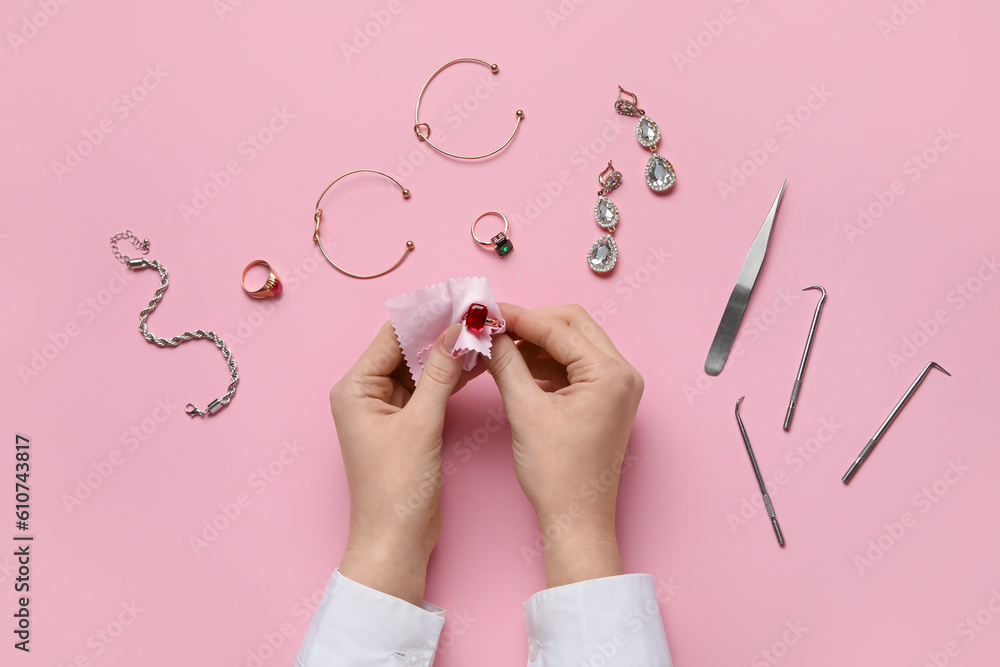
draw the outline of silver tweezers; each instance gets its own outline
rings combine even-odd
[[[767,216],[749,250],[735,287],[732,292],[717,330],[705,363],[705,373],[714,376],[719,375],[728,357],[759,272],[762,266],[775,217],[787,179],[786,178]]]

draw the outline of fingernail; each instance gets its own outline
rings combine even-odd
[[[456,356],[453,351],[462,328],[462,324],[456,324],[449,327],[446,331],[441,345],[443,350],[447,353],[453,356]]]

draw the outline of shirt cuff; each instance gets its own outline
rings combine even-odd
[[[580,582],[541,591],[524,603],[529,649],[528,667],[578,667],[582,665],[602,665],[606,667],[672,667],[652,574],[626,574]]]
[[[296,667],[329,667],[333,665],[350,665],[354,667],[383,667],[389,665],[401,665],[407,667],[427,667],[432,665],[438,642],[445,620],[445,610],[425,602],[420,607],[350,580],[337,570],[331,577],[298,652]]]

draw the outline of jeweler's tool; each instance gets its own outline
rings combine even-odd
[[[742,401],[745,397],[740,397],[736,404],[735,412],[740,431],[748,453],[762,496],[765,507],[770,518],[780,547],[784,545],[784,539],[781,531],[770,499],[768,494],[757,463],[746,431],[740,416],[739,408]]]
[[[872,438],[867,444],[842,479],[843,483],[847,484],[860,466],[865,460],[896,417],[932,368],[936,368],[947,375],[952,376],[943,367],[932,361],[926,365],[915,381],[911,385]]]
[[[793,388],[786,414],[783,429],[788,430],[791,422],[799,392],[801,387],[803,375],[810,352],[820,312],[827,295],[826,291],[821,285],[812,285],[802,290],[817,289],[821,291],[822,295],[816,307],[808,335],[803,354]]]
[[[715,376],[720,373],[727,359],[759,272],[763,262],[775,217],[787,179],[786,178],[767,216],[749,250],[736,285],[731,294],[713,341],[705,363],[705,373]]]

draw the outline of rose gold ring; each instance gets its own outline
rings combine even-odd
[[[241,279],[241,284],[245,292],[250,296],[254,298],[267,298],[275,296],[282,292],[282,284],[272,268],[265,260],[256,260],[247,265],[243,272]],[[248,271],[252,268],[259,265],[263,265],[268,269],[269,273],[268,277],[263,286],[256,290],[252,290],[247,287],[245,283],[245,278]]]

